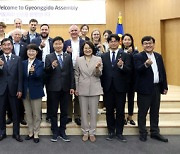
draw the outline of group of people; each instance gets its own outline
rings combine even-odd
[[[140,53],[135,49],[133,37],[127,33],[122,36],[122,48],[119,49],[120,37],[109,30],[105,30],[103,34],[106,41],[102,44],[101,39],[101,32],[97,29],[93,30],[91,34],[91,40],[87,35],[89,29],[89,25],[82,25],[80,29],[75,25],[71,25],[69,29],[70,39],[66,40],[59,36],[52,38],[49,35],[49,24],[44,24],[40,25],[40,34],[36,32],[36,27],[39,22],[35,19],[29,20],[29,30],[28,32],[18,27],[7,35],[5,34],[4,30],[7,26],[2,22],[0,22],[0,39],[1,43],[0,70],[0,141],[6,138],[6,112],[7,110],[7,105],[12,113],[13,129],[13,138],[20,142],[24,141],[19,134],[20,123],[23,118],[20,115],[20,104],[24,106],[26,118],[28,126],[28,134],[24,140],[32,140],[37,144],[39,140],[40,125],[42,116],[41,111],[41,101],[44,94],[43,87],[46,86],[47,100],[47,115],[46,120],[51,123],[52,136],[51,141],[56,143],[59,137],[66,142],[70,142],[69,138],[66,134],[66,124],[72,121],[73,105],[74,107],[74,120],[77,125],[81,125],[82,133],[82,141],[90,140],[92,142],[96,142],[96,135],[97,115],[99,99],[100,95],[103,95],[103,100],[106,111],[106,117],[108,133],[107,140],[111,141],[115,138],[122,142],[128,142],[123,134],[124,125],[128,123],[135,125],[133,118],[134,100],[134,93],[137,92],[138,117],[139,139],[142,141],[147,141],[146,116],[150,108],[150,137],[165,142],[169,140],[160,135],[159,124],[160,94],[166,94],[168,90],[167,83],[166,74],[161,54],[154,51],[155,43],[155,39],[151,36],[144,36],[141,41],[143,49]],[[125,116],[125,108],[126,96],[128,99],[128,115],[126,120]],[[19,19],[14,19],[15,25],[21,25],[22,21]],[[58,125],[58,119],[57,115],[60,104],[60,125]]]

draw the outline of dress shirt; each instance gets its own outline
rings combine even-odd
[[[12,53],[8,53],[10,54],[4,54],[4,56],[7,63],[7,56],[9,56],[9,60],[11,60],[11,57]]]
[[[36,37],[36,33],[30,33],[29,31],[30,42]]]
[[[75,62],[76,64],[77,57],[79,57],[80,49],[79,44],[79,40],[80,42],[79,37],[77,41],[73,41],[71,38],[71,43],[72,53],[72,57],[73,67],[75,67]]]
[[[14,46],[15,55],[18,56],[19,56],[20,48],[20,42],[13,42]]]
[[[29,76],[29,71],[35,59],[32,60],[28,59],[28,68],[27,73]]]
[[[58,53],[55,51],[56,56],[60,64],[60,65],[62,69],[63,63],[63,52],[59,53]],[[60,57],[59,58],[59,56],[60,56]],[[61,59],[60,60],[60,58],[61,58]]]
[[[153,71],[154,77],[154,83],[159,83],[159,73],[156,61],[154,54],[155,53],[150,54],[146,52],[148,58],[150,58],[152,62],[152,65],[151,66]]]
[[[45,61],[46,55],[50,54],[50,50],[49,37],[43,42],[45,43],[45,47],[42,49],[40,50],[43,50],[42,56],[42,60],[44,63],[45,65]]]

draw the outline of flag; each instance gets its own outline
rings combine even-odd
[[[124,33],[122,22],[122,15],[120,14],[118,18],[118,20],[116,30],[116,34],[120,35],[119,36],[119,38],[120,36],[121,38]]]
[[[122,42],[122,36],[124,33],[122,22],[122,16],[120,11],[119,14],[116,30],[116,35],[117,33],[120,38],[120,43],[119,41],[120,45],[119,43],[119,48],[121,48]]]

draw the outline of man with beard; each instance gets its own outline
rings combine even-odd
[[[40,36],[34,39],[33,39],[31,43],[33,43],[37,45],[38,46],[40,50],[37,55],[37,59],[41,60],[45,63],[46,54],[47,55],[53,52],[54,52],[52,40],[53,39],[49,37],[49,25],[47,24],[42,24],[40,27]],[[48,91],[46,91],[47,95],[47,114],[46,121],[49,122],[50,122],[50,113],[49,108],[50,108],[49,106]],[[44,84],[46,84],[48,79],[48,77],[45,73],[44,75]]]
[[[29,31],[25,34],[24,32],[23,36],[22,41],[28,44],[30,44],[34,38],[36,38],[40,36],[40,34],[36,32],[36,28],[38,24],[38,21],[35,19],[31,19],[29,22]]]

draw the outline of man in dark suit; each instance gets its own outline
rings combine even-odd
[[[14,29],[16,30],[12,31],[12,35],[13,47],[12,54],[17,55],[15,56],[20,56],[22,61],[27,59],[27,48],[26,50],[27,44],[21,41],[22,35],[22,33],[20,29]],[[27,124],[25,120],[24,119],[24,106],[22,100],[23,99],[19,99],[19,104],[20,110],[19,108],[20,116],[20,123],[24,125],[26,125]],[[12,121],[12,113],[10,109],[10,105],[8,105],[7,108],[7,115],[8,119],[6,120],[6,124],[10,124]]]
[[[52,39],[53,38],[49,37],[49,25],[47,24],[42,24],[40,27],[40,36],[34,39],[33,39],[31,43],[32,43],[36,44],[39,48],[40,50],[37,55],[36,58],[44,62],[45,63],[46,54],[47,55],[53,52],[54,52],[52,41]],[[49,122],[50,122],[50,116],[49,103],[48,94],[49,96],[48,91],[46,87],[47,99],[47,110],[46,121]],[[44,79],[44,83],[46,86],[46,82],[48,79],[48,75],[45,73],[43,77]]]
[[[55,52],[52,53],[46,56],[45,67],[46,72],[49,76],[47,83],[47,89],[49,93],[49,97],[51,113],[51,128],[53,135],[51,141],[56,143],[58,136],[60,136],[60,138],[66,142],[70,141],[65,132],[67,119],[68,103],[70,94],[72,95],[74,92],[74,75],[72,61],[71,56],[68,54],[63,52],[63,45],[64,41],[63,38],[59,37],[55,37],[53,40],[53,45]],[[60,127],[58,127],[58,122],[57,115],[59,103],[60,103]]]
[[[40,34],[36,32],[36,28],[38,24],[38,21],[35,19],[31,19],[29,22],[29,30],[25,36],[25,33],[23,34],[22,41],[28,44],[29,44],[33,41],[32,40],[40,36]]]
[[[153,138],[164,142],[168,142],[168,139],[164,138],[160,133],[159,126],[158,128],[159,118],[160,98],[160,94],[166,94],[168,90],[167,83],[166,74],[164,66],[162,57],[159,53],[155,52],[154,53],[155,40],[153,37],[149,36],[144,36],[141,41],[143,49],[145,50],[140,53],[135,55],[134,56],[134,61],[137,78],[136,76],[136,85],[135,89],[137,92],[138,115],[138,124],[140,136],[139,138],[142,142],[147,140],[146,118],[147,113],[150,108],[150,126],[151,138]]]
[[[130,72],[131,68],[130,56],[126,53],[118,49],[120,38],[117,34],[111,34],[108,38],[109,47],[109,51],[103,54],[102,57],[103,68],[101,80],[104,93],[104,101],[106,108],[106,117],[108,130],[109,134],[107,138],[107,140],[112,141],[116,133],[116,136],[119,141],[126,142],[126,138],[123,136],[124,118],[124,110],[126,98],[126,94],[128,87],[128,73]],[[116,116],[115,118],[114,112],[116,108]]]
[[[22,70],[21,61],[20,57],[16,56],[11,53],[13,48],[13,44],[11,40],[8,38],[6,38],[1,41],[1,45],[3,53],[4,54],[0,56],[0,141],[6,138],[6,127],[5,118],[6,112],[7,100],[9,101],[11,110],[13,114],[13,136],[17,141],[21,142],[23,141],[20,136],[19,133],[19,117],[18,110],[19,106],[18,101],[17,99],[21,98],[22,94]]]
[[[65,41],[64,44],[63,51],[69,53],[71,55],[73,63],[74,68],[75,66],[75,65],[77,57],[83,56],[82,46],[84,42],[79,36],[79,29],[77,25],[71,25],[69,29],[69,33],[71,37],[71,38]],[[74,104],[72,99],[71,97],[69,102],[68,109],[68,118],[67,123],[72,122],[73,107],[74,109],[74,119],[77,125],[81,125],[80,114],[80,110],[79,101],[77,96],[75,96],[74,100]]]

